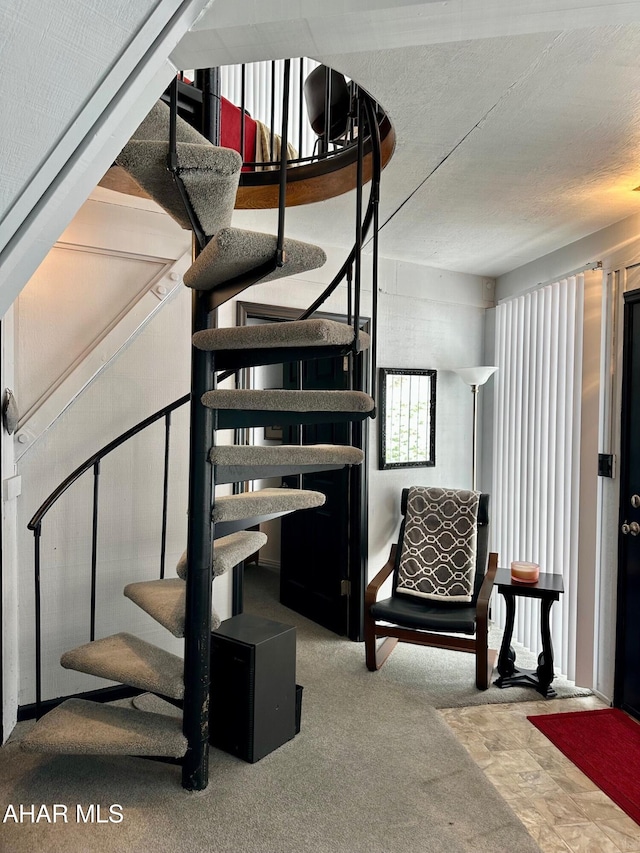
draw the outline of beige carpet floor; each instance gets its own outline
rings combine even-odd
[[[247,608],[284,616],[298,627],[298,680],[304,687],[302,730],[298,736],[252,766],[216,749],[211,750],[210,785],[204,793],[190,794],[181,789],[178,767],[129,758],[40,756],[21,753],[15,739],[0,751],[0,803],[4,816],[8,807],[67,805],[68,822],[6,821],[0,825],[0,850],[7,853],[85,853],[91,851],[254,853],[528,853],[539,849],[504,800],[490,784],[434,708],[423,683],[428,667],[424,657],[414,669],[415,683],[409,684],[409,663],[398,657],[405,673],[400,677],[393,668],[373,675],[364,668],[362,646],[337,637],[282,608],[268,598],[267,588],[248,581]],[[91,804],[101,805],[102,824],[77,822],[77,805],[86,813]],[[247,571],[268,584],[273,582],[263,571],[251,568]],[[118,805],[115,816],[123,815],[121,822],[108,822],[109,807]]]

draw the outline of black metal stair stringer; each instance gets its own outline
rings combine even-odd
[[[231,534],[249,529],[266,522],[290,513],[292,510],[282,510],[284,511],[258,516],[254,516],[236,520],[224,521],[219,521],[215,523],[214,534],[215,540]],[[305,510],[299,509],[298,512]]]
[[[271,426],[275,425],[284,426],[329,423],[360,422],[375,417],[375,409],[367,412],[356,412],[350,411],[340,412],[324,410],[307,412],[272,410],[228,410],[219,409],[213,410],[214,414],[215,429],[230,429],[257,426]]]
[[[266,479],[336,470],[344,468],[345,464],[317,463],[313,464],[283,465],[216,465],[216,484],[237,483],[261,479]]]
[[[213,360],[192,347],[188,523],[187,554],[188,571],[186,581],[185,622],[184,700],[183,729],[188,745],[182,768],[182,785],[189,790],[202,790],[208,785],[209,735],[210,647],[212,594],[212,565],[214,526],[211,519],[211,507],[214,500],[214,469],[209,460],[209,452],[215,438],[213,411],[203,406],[200,399],[203,393],[216,386]],[[207,328],[211,314],[202,293],[193,292],[192,328],[194,332]]]
[[[230,279],[206,293],[208,301],[209,310],[213,311],[232,298],[250,287],[261,282],[267,276],[275,272],[279,265],[277,261],[277,257],[275,253],[274,256],[264,263],[257,267]]]
[[[227,378],[237,370],[247,367],[274,364],[283,364],[293,362],[345,356],[353,352],[353,344],[330,345],[302,347],[287,347],[234,350],[216,350],[216,369],[229,371],[223,374],[218,374],[218,382]]]

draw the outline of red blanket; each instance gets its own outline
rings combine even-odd
[[[221,129],[221,146],[234,149],[240,152],[241,130],[241,110],[225,98],[221,97],[220,125]],[[255,162],[256,138],[256,122],[245,112],[245,131],[243,161],[248,162]],[[243,167],[243,171],[251,171],[249,167]]]

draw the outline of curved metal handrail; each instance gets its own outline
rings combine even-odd
[[[287,158],[287,166],[289,167],[329,160],[352,149],[355,151],[358,145],[357,140],[346,142],[345,144],[328,151],[320,152],[302,157],[291,158]],[[268,161],[243,161],[243,167],[252,167],[252,170],[262,174],[262,169],[266,174],[268,167],[272,171],[280,168],[280,159]],[[241,175],[241,181],[245,177],[252,174],[252,172],[246,172]]]
[[[371,187],[367,208],[362,223],[362,240],[366,239],[372,224],[375,220],[379,196],[379,185],[381,169],[380,150],[379,125],[373,123],[374,112],[370,96],[364,95],[364,104],[370,121],[377,131],[372,134],[373,168]],[[326,300],[335,290],[346,276],[356,258],[359,249],[357,242],[332,280],[319,297],[303,312],[299,315],[298,320],[308,319]]]
[[[355,173],[358,155],[358,145],[354,144],[334,152],[328,157],[318,158],[311,162],[295,164],[288,160],[288,207],[329,199],[356,188]],[[277,169],[242,172],[236,199],[236,209],[269,209],[277,206]],[[387,116],[383,116],[376,122],[381,142],[381,169],[387,165],[395,149],[395,131]],[[368,135],[364,142],[366,162],[372,156],[372,137]],[[368,164],[365,163],[366,182],[368,178]]]
[[[287,166],[292,167],[315,163],[319,163],[339,157],[350,151],[355,156],[357,152],[358,142],[357,137],[329,150],[300,157],[287,159]],[[251,171],[241,173],[241,183],[248,178],[254,177],[254,173],[268,176],[269,172],[280,168],[280,159],[267,161],[243,161],[243,167],[249,167]],[[378,126],[389,120],[383,110],[378,110]]]
[[[303,312],[298,316],[297,320],[305,320],[310,318],[336,289],[345,278],[356,257],[358,249],[356,244],[354,244],[343,264],[338,271],[330,283],[315,301]],[[370,197],[365,215],[363,219],[362,232],[363,240],[368,235],[374,216],[374,198]]]
[[[81,476],[100,462],[103,458],[123,444],[130,438],[173,411],[190,401],[190,394],[187,394],[153,414],[137,424],[115,439],[110,442],[86,460],[59,484],[36,511],[27,526],[29,530],[34,530],[41,525],[42,520],[63,493]]]
[[[164,577],[164,570],[166,547],[168,481],[169,442],[172,412],[190,401],[191,395],[187,394],[141,421],[110,442],[86,460],[59,484],[36,511],[26,527],[34,532],[35,551],[34,559],[35,615],[35,667],[36,717],[40,718],[42,705],[42,649],[40,543],[42,523],[45,516],[67,489],[85,473],[93,468],[94,474],[92,536],[90,640],[95,640],[96,586],[97,567],[98,489],[101,460],[134,436],[163,418],[165,419],[164,479],[160,568],[160,578]]]
[[[297,317],[298,321],[308,319],[317,311],[348,275],[362,248],[362,244],[369,234],[372,224],[374,228],[373,238],[377,243],[377,223],[379,196],[379,189],[382,166],[381,155],[380,126],[376,120],[374,101],[367,93],[361,92],[363,103],[372,132],[367,139],[371,146],[372,162],[371,188],[365,213],[362,219],[360,238],[360,244],[356,241],[342,265],[327,286],[314,302]],[[374,256],[375,280],[373,284],[374,303],[377,303],[377,247]],[[217,381],[220,382],[235,374],[234,368],[217,374]],[[374,309],[372,332],[375,339],[377,323]],[[375,376],[375,346],[373,348],[372,375]],[[354,351],[358,348],[358,333],[357,327],[354,338]],[[375,399],[375,382],[372,382],[371,389],[372,395]],[[354,324],[356,328],[358,324],[354,317]],[[355,288],[359,288],[358,281]]]

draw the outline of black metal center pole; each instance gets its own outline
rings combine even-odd
[[[363,175],[364,151],[362,95],[358,92],[357,105],[358,139],[357,177],[356,194],[356,216],[355,263],[354,296],[353,304],[354,346],[356,353],[359,349],[358,341],[359,337],[362,266],[363,224],[362,216],[363,200]],[[361,386],[356,386],[358,390],[362,390]]]
[[[203,790],[208,784],[208,758],[211,618],[212,590],[212,543],[213,531],[211,519],[213,492],[213,468],[209,461],[209,454],[213,433],[213,412],[201,403],[202,393],[215,387],[213,364],[210,354],[192,347],[190,460],[185,631],[185,687],[183,731],[189,743],[183,764],[183,787],[192,790]],[[193,292],[193,331],[208,328],[209,318],[208,299],[206,293]]]
[[[197,86],[202,90],[202,123],[201,132],[213,145],[220,145],[220,100],[219,69],[215,68],[197,70],[196,75]]]
[[[36,719],[40,719],[41,715],[42,697],[42,643],[41,610],[41,592],[40,551],[41,527],[39,523],[34,530],[35,560],[34,566],[35,570],[35,664],[36,686]]]
[[[286,198],[287,187],[288,133],[289,109],[290,79],[290,59],[284,61],[281,142],[281,151],[279,171],[278,231],[277,236],[276,262],[279,267],[283,266],[286,260],[284,251]]]
[[[378,300],[379,244],[379,211],[381,168],[380,131],[374,106],[370,97],[367,96],[365,103],[370,136],[372,143],[372,152],[371,195],[370,202],[373,208],[373,230],[372,241],[373,245],[372,272],[371,351],[370,392],[375,402],[377,389],[377,351],[378,347],[377,336]]]
[[[95,639],[96,611],[97,571],[97,555],[98,521],[99,483],[100,471],[100,462],[96,461],[94,465],[93,513],[92,514],[92,541],[91,574],[90,611],[90,640],[92,643]]]

